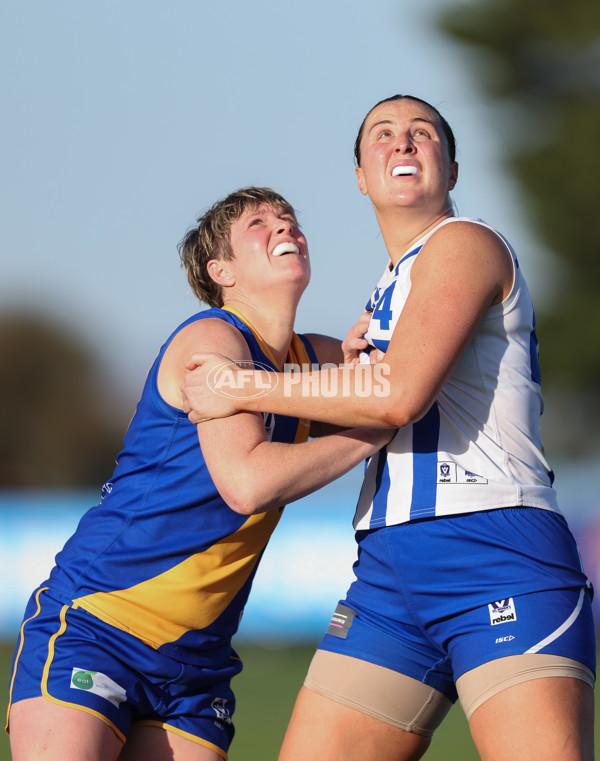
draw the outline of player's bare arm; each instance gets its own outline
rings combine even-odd
[[[250,514],[276,508],[307,495],[346,472],[383,446],[391,438],[392,431],[349,431],[321,439],[298,444],[288,444],[267,441],[262,414],[243,412],[230,417],[208,421],[198,427],[199,442],[210,473],[222,496],[231,508],[241,513]],[[165,354],[159,375],[159,389],[163,395],[170,392],[171,398],[164,398],[175,406],[183,407],[183,400],[179,387],[186,371],[184,361],[193,346],[209,350],[217,347],[235,361],[251,359],[246,342],[237,329],[221,320],[208,319],[194,323],[183,330],[181,340],[173,342]]]
[[[481,226],[458,222],[440,229],[424,246],[412,271],[412,290],[398,321],[383,363],[389,368],[389,394],[385,396],[361,396],[353,392],[356,384],[344,382],[342,373],[355,372],[372,373],[375,382],[375,366],[350,369],[329,369],[321,372],[337,375],[328,385],[339,389],[336,399],[315,395],[302,395],[302,387],[296,386],[285,389],[281,383],[267,396],[249,400],[236,398],[214,405],[212,392],[206,383],[206,373],[224,359],[199,355],[192,358],[198,369],[184,380],[188,401],[186,411],[194,422],[220,414],[232,414],[239,409],[264,410],[267,404],[276,413],[306,417],[339,425],[397,427],[420,419],[430,407],[490,306],[505,299],[512,287],[513,271],[506,248],[498,236]]]
[[[344,354],[342,350],[342,343],[340,339],[325,335],[319,334],[311,334],[304,334],[309,341],[317,357],[319,365],[330,364],[334,364],[338,365],[344,363]]]
[[[512,287],[513,271],[508,251],[498,236],[483,226],[457,222],[440,228],[424,246],[411,271],[411,292],[399,318],[384,360],[390,365],[391,394],[381,414],[383,420],[400,426],[419,420],[428,410],[471,340],[489,308],[507,297]]]
[[[223,357],[223,361],[230,362],[251,361],[251,356],[246,341],[234,326],[222,320],[215,318],[196,321],[187,326],[177,334],[165,352],[158,375],[158,387],[163,399],[173,406],[184,410],[184,399],[182,395],[182,382],[188,371],[186,364],[194,352],[227,353],[232,357]]]

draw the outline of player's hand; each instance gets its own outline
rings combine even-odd
[[[359,318],[356,324],[350,328],[345,338],[342,343],[342,348],[344,356],[344,364],[351,365],[359,364],[360,360],[360,354],[368,347],[368,343],[364,336],[368,329],[371,316],[371,312],[364,312]]]
[[[181,388],[183,403],[183,409],[192,423],[197,424],[211,419],[227,417],[239,411],[235,405],[235,399],[219,390],[221,386],[219,379],[224,371],[234,379],[238,367],[235,362],[226,356],[219,354],[203,354],[195,353],[186,364],[188,372],[184,378]],[[235,381],[227,383],[224,387],[230,388],[235,387]]]
[[[385,353],[377,348],[373,348],[369,354],[369,364],[376,364],[382,361],[385,357]]]

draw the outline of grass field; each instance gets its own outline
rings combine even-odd
[[[313,652],[312,647],[294,647],[268,648],[239,644],[237,648],[245,663],[244,672],[233,681],[239,704],[236,713],[236,736],[230,752],[230,761],[275,761],[295,699]],[[438,731],[426,756],[427,761],[477,761],[479,757],[470,738],[465,718],[460,708],[455,706]],[[12,647],[0,646],[0,680],[3,685],[7,685]],[[2,733],[0,740],[0,761],[10,761],[9,743],[6,734]],[[0,700],[0,710],[3,717],[6,711],[7,691],[3,687]],[[600,758],[600,739],[597,730],[596,743],[596,756]],[[600,726],[600,706],[596,705],[596,726]]]

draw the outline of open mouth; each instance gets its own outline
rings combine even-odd
[[[299,247],[294,243],[290,241],[286,241],[288,242],[283,242],[277,245],[273,251],[271,256],[280,256],[292,253],[293,254],[299,254],[300,252]]]
[[[415,166],[407,165],[402,165],[398,166],[395,166],[392,171],[392,177],[402,176],[417,175],[417,169]]]

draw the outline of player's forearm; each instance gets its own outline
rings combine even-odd
[[[241,463],[237,463],[229,470],[229,476],[222,485],[217,484],[224,498],[232,509],[243,514],[253,514],[276,508],[302,498],[343,475],[382,447],[390,438],[393,432],[371,429],[352,429],[342,433],[298,444],[285,444],[273,442],[263,442],[254,448]]]
[[[404,361],[399,369],[394,369],[386,360],[372,365],[335,366],[323,367],[319,371],[277,373],[241,368],[222,355],[194,355],[191,363],[197,367],[185,377],[182,386],[183,408],[192,423],[197,424],[211,419],[227,417],[241,411],[266,412],[319,421],[345,427],[400,427],[419,419],[427,410],[442,386],[438,375],[428,367],[422,372],[420,358]]]
[[[273,413],[305,418],[346,427],[389,427],[397,425],[394,415],[399,401],[389,381],[389,368],[384,362],[377,365],[364,365],[337,368],[327,368],[316,371],[294,374],[278,374],[254,372],[248,374],[248,383],[235,390],[234,406],[238,410]]]

